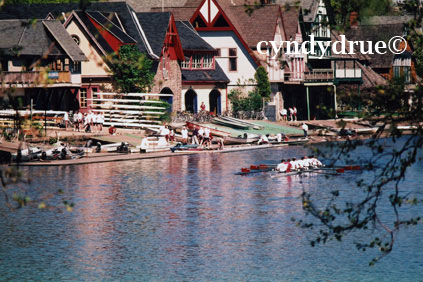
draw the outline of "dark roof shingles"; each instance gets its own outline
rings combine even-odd
[[[354,41],[371,41],[374,43],[378,41],[384,41],[387,45],[389,41],[393,36],[401,36],[403,33],[403,24],[394,24],[372,25],[360,25],[347,31],[345,35],[346,35],[347,40]],[[371,54],[366,55],[370,58],[372,68],[388,68],[391,66],[393,57],[392,53],[388,52],[387,54],[379,54],[375,52]]]
[[[87,59],[84,54],[71,37],[66,31],[63,25],[59,21],[53,20],[44,20],[43,23],[54,37],[70,58],[74,61],[86,61]]]
[[[176,21],[176,24],[177,28],[180,38],[183,50],[207,50],[214,51],[215,49],[211,46],[203,39],[201,38],[197,32],[193,27],[188,21]]]
[[[158,56],[161,55],[164,42],[166,34],[168,30],[171,13],[167,12],[163,13],[148,12],[150,13],[137,13],[136,15],[139,21],[141,26],[154,54]]]
[[[137,42],[134,39],[124,32],[104,15],[104,14],[98,11],[87,11],[87,14],[99,24],[112,34],[118,38],[122,43],[131,43],[133,44]]]

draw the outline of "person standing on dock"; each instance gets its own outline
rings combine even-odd
[[[193,131],[192,138],[192,144],[199,144],[199,131],[197,127],[195,127]]]
[[[285,108],[283,108],[280,113],[282,118],[282,121],[286,122],[287,120],[287,109]]]
[[[166,142],[169,142],[169,138],[170,132],[169,128],[165,125],[161,128],[159,135],[162,136],[164,136],[166,140]]]
[[[68,126],[70,123],[69,119],[69,115],[68,112],[65,111],[63,121],[64,119],[65,127],[66,132],[68,128]]]
[[[198,131],[199,145],[202,145],[203,142],[204,130],[201,126]]]
[[[307,123],[306,125],[303,121],[302,128],[304,132],[304,137],[307,138],[308,136],[308,128]]]
[[[188,142],[188,131],[186,127],[184,125],[181,131],[182,138],[182,142],[185,146]]]
[[[104,115],[103,113],[99,113],[99,118],[98,116],[99,120],[99,132],[101,133],[103,128],[104,120]]]
[[[79,111],[78,114],[78,133],[80,130],[81,126],[81,124],[82,126],[84,121],[82,112]]]
[[[76,111],[73,116],[74,130],[74,131],[78,130],[78,133],[80,129],[79,126],[79,113],[80,112]]]
[[[293,121],[293,108],[291,107],[290,106],[288,110],[289,112],[289,120],[287,121]]]
[[[205,127],[202,140],[202,144],[205,144],[206,148],[209,148],[211,139],[210,138],[210,129],[207,127]]]
[[[293,110],[293,117],[296,122],[297,120],[297,108],[294,106],[292,110]]]

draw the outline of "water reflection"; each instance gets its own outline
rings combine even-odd
[[[306,176],[270,177],[265,173],[248,176],[234,176],[238,168],[261,163],[277,163],[280,159],[303,155],[305,151],[300,147],[285,148],[226,154],[205,154],[128,162],[56,168],[33,168],[26,170],[30,175],[42,174],[43,178],[35,178],[31,188],[33,192],[54,193],[59,189],[64,189],[64,194],[51,200],[51,204],[60,205],[64,199],[75,203],[75,211],[62,213],[26,209],[0,219],[0,274],[6,281],[13,278],[43,280],[51,279],[96,280],[308,280],[329,280],[334,276],[347,281],[353,273],[359,280],[369,274],[365,271],[356,270],[367,264],[366,257],[357,256],[350,242],[325,248],[309,248],[307,233],[297,228],[289,219],[303,215],[299,196],[303,190],[316,192],[333,187],[339,187],[348,191],[356,175],[334,179],[320,175]],[[401,256],[401,266],[407,269],[410,277],[419,274],[423,267],[417,264],[415,255],[412,262]],[[378,274],[374,281],[404,276],[392,269],[384,274]],[[409,240],[417,239],[417,233],[408,234]],[[375,268],[382,269],[384,264]],[[423,259],[423,254],[416,257]]]

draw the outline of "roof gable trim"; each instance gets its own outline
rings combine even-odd
[[[83,28],[85,32],[91,39],[95,44],[97,48],[101,51],[104,56],[107,56],[107,52],[103,49],[96,39],[95,36],[92,35],[82,21],[78,16],[75,11],[72,11],[72,13],[68,20],[65,24],[65,28],[68,26],[73,19],[77,20],[78,22]]]
[[[240,41],[243,46],[244,46],[254,62],[255,62],[258,67],[260,64],[256,56],[254,55],[252,50],[247,44],[230,20],[219,4],[214,0],[203,0],[198,7],[192,16],[190,22],[194,27],[198,31],[210,31],[225,30],[229,30],[233,31]],[[208,10],[207,11],[210,15],[208,15],[208,19],[211,19],[211,10],[212,4],[216,7],[218,11],[215,15],[211,22],[206,20],[206,27],[195,27],[194,20],[199,16],[204,19],[203,14],[205,10],[204,9],[202,14],[201,10],[204,6],[205,8],[205,3],[207,3]],[[221,15],[228,25],[228,27],[215,27],[214,25]]]
[[[135,12],[131,10],[131,14],[136,24],[136,26],[147,49],[147,51],[151,57],[158,60],[159,58],[160,60],[159,56],[154,53],[150,44],[148,41],[148,40],[137,17]]]

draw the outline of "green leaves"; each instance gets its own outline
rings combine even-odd
[[[269,98],[271,93],[271,88],[269,80],[267,71],[266,70],[263,66],[259,66],[256,71],[255,75],[255,79],[257,84],[256,88],[256,92],[262,97],[265,98]]]
[[[112,74],[112,78],[116,89],[122,93],[141,92],[148,92],[153,85],[154,75],[152,71],[152,61],[143,53],[141,53],[136,45],[124,45],[119,50],[119,54],[110,59],[110,69]]]

